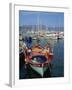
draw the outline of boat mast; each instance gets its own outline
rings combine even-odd
[[[46,34],[48,31],[48,26],[46,24]]]
[[[37,20],[38,30],[39,33],[39,22],[40,12],[37,16]]]

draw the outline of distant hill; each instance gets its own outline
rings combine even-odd
[[[19,28],[20,32],[22,32],[26,33],[28,31],[26,30],[33,31],[31,30],[37,31],[38,29],[41,30],[46,31],[44,30],[53,31],[64,31],[64,27],[50,27],[43,25],[23,25],[25,26],[20,26]]]

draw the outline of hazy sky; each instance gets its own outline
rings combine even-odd
[[[28,11],[20,10],[19,13],[19,26],[28,25],[45,25],[49,27],[61,27],[59,26],[64,27],[64,13],[58,12],[40,12]]]

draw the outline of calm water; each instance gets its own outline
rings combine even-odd
[[[53,50],[54,56],[52,62],[51,69],[48,69],[45,73],[44,77],[63,77],[64,75],[64,40],[63,39],[57,40],[52,40],[44,39],[40,39],[40,41],[39,42],[42,47],[44,47],[46,43],[50,43],[50,46]],[[27,78],[40,78],[40,75],[30,68],[28,64],[27,69],[25,69],[25,65],[22,69],[20,69],[19,73],[20,71],[20,79]],[[28,43],[27,45],[31,47],[32,46],[36,43],[36,39],[35,41],[34,39],[30,45]],[[20,59],[22,59],[21,57]]]
[[[64,40],[60,40],[55,42],[53,47],[54,57],[52,62],[53,66],[52,70],[51,71],[51,75],[54,76],[59,77],[63,77],[64,75]]]

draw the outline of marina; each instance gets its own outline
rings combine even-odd
[[[63,19],[64,15],[63,13],[47,12],[49,13],[45,12],[38,12],[24,11],[26,12],[20,11],[20,17],[19,21],[20,19],[19,32],[19,79],[26,79],[39,78],[43,78],[60,77],[64,77],[64,26]],[[28,16],[29,14],[31,17],[30,19]],[[45,18],[46,17],[48,18]],[[27,18],[29,19],[26,19]],[[23,21],[24,20],[26,21]]]
[[[21,64],[23,64],[23,68],[22,68],[24,70],[21,70],[21,69],[20,67],[21,74],[20,73],[20,78],[34,78],[32,77],[36,78],[40,77],[38,78],[47,77],[54,77],[58,76],[56,77],[64,76],[64,65],[63,67],[64,63],[64,60],[63,62],[64,56],[63,57],[64,53],[62,52],[64,49],[64,42],[63,44],[64,39],[58,39],[60,40],[55,39],[51,39],[53,40],[49,39],[41,38],[39,42],[40,42],[42,48],[43,47],[44,47],[47,42],[51,43],[50,44],[50,46],[52,50],[54,56],[53,57],[53,61],[52,59],[50,64],[47,63],[49,62],[46,62],[46,59],[47,58],[43,57],[43,55],[41,53],[35,54],[38,56],[36,56],[38,60],[38,57],[40,57],[40,54],[42,59],[41,60],[41,64],[36,61],[36,58],[32,59],[32,62],[31,62],[27,64],[25,64],[24,59],[24,55],[23,58],[19,59],[23,61],[23,63]],[[31,41],[33,42],[29,44],[31,44],[30,48],[34,46],[33,45],[38,41],[36,39]],[[23,52],[21,50],[20,57],[22,57]],[[43,62],[43,58],[44,58],[44,61]],[[46,63],[42,63],[44,62],[45,62]],[[24,75],[27,74],[26,76]],[[22,67],[22,65],[20,66]]]

